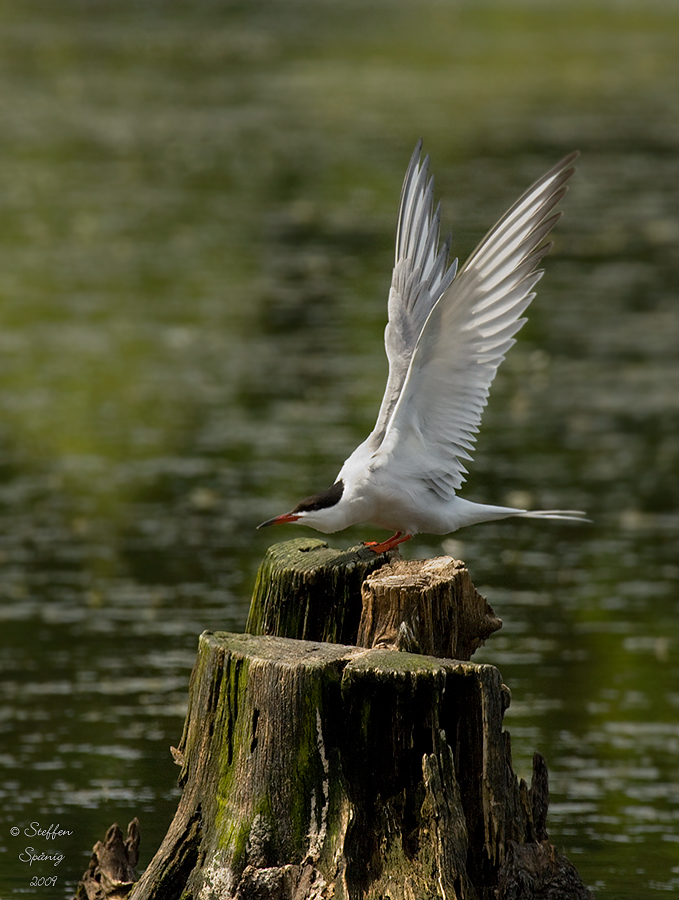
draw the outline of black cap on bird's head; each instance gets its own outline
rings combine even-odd
[[[258,528],[266,527],[279,524],[293,523],[315,512],[333,507],[340,501],[344,490],[344,482],[340,479],[330,488],[325,491],[310,496],[301,501],[291,512],[274,517],[260,524]]]

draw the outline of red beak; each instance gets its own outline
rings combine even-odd
[[[291,513],[287,513],[275,517],[262,523],[257,527],[258,529],[274,525],[290,523],[297,521],[300,517],[300,515]]]

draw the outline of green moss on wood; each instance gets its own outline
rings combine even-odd
[[[389,560],[390,554],[376,554],[361,544],[346,551],[329,548],[325,541],[315,538],[298,538],[271,546],[260,567],[255,584],[246,630],[249,634],[272,634],[305,640],[355,644],[361,613],[361,586],[366,577]]]
[[[273,864],[282,857],[301,864],[310,854],[318,857],[327,850],[329,829],[335,825],[343,798],[335,737],[324,732],[337,716],[341,693],[340,689],[342,669],[353,655],[363,653],[360,649],[325,643],[302,642],[274,637],[207,633],[202,636],[195,678],[205,680],[204,693],[219,683],[221,695],[214,698],[215,733],[211,742],[211,757],[220,761],[213,768],[219,773],[213,800],[215,851],[220,850],[236,875],[256,856],[259,865]],[[211,686],[206,685],[211,671]]]
[[[494,667],[382,649],[370,650],[327,641],[354,641],[360,613],[361,582],[385,560],[360,547],[341,554],[317,539],[302,538],[272,547],[260,571],[246,634],[205,633],[201,637],[182,742],[184,794],[169,835],[146,873],[161,884],[175,872],[185,874],[185,900],[234,884],[255,897],[259,869],[299,897],[327,895],[372,900],[409,896],[424,900],[440,896],[491,897],[508,840],[521,843],[533,830],[526,786],[520,789],[512,771],[508,739],[501,726],[507,700],[499,672]],[[142,887],[137,900],[160,900],[164,895]],[[271,630],[306,640],[255,633]]]

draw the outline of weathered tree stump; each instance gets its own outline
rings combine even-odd
[[[128,825],[126,839],[116,822],[107,829],[104,841],[98,841],[93,848],[91,860],[87,869],[78,885],[74,900],[124,900],[128,895],[136,879],[136,867],[138,862],[140,837],[139,820],[135,817]]]
[[[582,882],[574,866],[547,839],[541,842],[520,844],[510,843],[506,860],[500,872],[497,894],[497,900],[591,900],[591,894]]]
[[[507,736],[500,730],[506,697],[496,668],[403,653],[268,637],[204,633],[190,690],[190,706],[178,754],[184,791],[178,812],[163,845],[132,894],[132,899],[185,897],[384,898],[491,897],[508,839],[522,844],[535,830],[526,788],[512,775]]]
[[[501,624],[470,582],[465,568],[449,559],[404,564],[391,555],[391,564],[375,572],[386,561],[360,548],[340,554],[319,541],[300,540],[270,550],[259,576],[248,626],[251,631],[291,630],[295,639],[279,635],[208,633],[201,635],[182,740],[175,754],[183,792],[175,818],[158,852],[130,896],[130,900],[497,900],[581,900],[589,895],[572,866],[547,842],[546,821],[548,797],[546,765],[536,753],[531,789],[512,772],[509,734],[501,726],[510,696],[496,667],[396,650],[354,646],[359,629],[363,643],[416,647],[467,656]],[[313,634],[350,635],[351,645],[296,639]],[[356,610],[356,590],[365,579],[363,617]],[[335,588],[345,568],[348,587]],[[292,556],[292,573],[279,561]]]
[[[362,545],[343,551],[330,549],[325,541],[315,538],[299,538],[270,547],[258,573],[246,628],[249,634],[267,634],[307,640],[327,641],[388,649],[399,649],[440,657],[469,660],[474,651],[502,624],[486,601],[476,590],[464,564],[449,557],[426,560],[401,560],[398,551],[377,555]]]
[[[367,577],[362,586],[362,611],[356,643],[360,646],[399,649],[440,657],[469,660],[476,649],[503,624],[474,586],[465,565],[448,556],[430,560],[394,560]]]
[[[377,554],[362,545],[343,551],[331,549],[325,541],[311,537],[301,537],[270,547],[258,572],[245,632],[252,634],[268,634],[300,639],[349,644],[355,644],[362,608],[361,588],[365,578],[398,554],[396,550],[388,554]]]

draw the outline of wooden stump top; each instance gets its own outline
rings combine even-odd
[[[426,560],[410,560],[394,559],[366,577],[362,589],[363,608],[357,638],[358,645],[405,650],[441,658],[468,660],[490,635],[501,628],[502,622],[473,584],[465,564],[449,556]]]
[[[361,613],[361,586],[366,577],[397,555],[398,551],[378,555],[362,544],[343,551],[330,548],[324,540],[312,537],[301,537],[277,544],[269,548],[257,574],[246,630],[249,634],[275,634],[303,640],[332,642],[342,644],[355,644]]]

